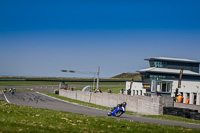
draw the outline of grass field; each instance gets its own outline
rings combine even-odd
[[[101,91],[104,92],[108,92],[108,89],[110,89],[112,93],[118,94],[119,92],[120,94],[120,91],[122,88],[125,89],[124,87],[100,87]],[[75,90],[81,90],[84,88],[80,87],[76,87],[78,88],[75,88]]]
[[[36,108],[27,107],[10,104],[0,100],[0,132],[49,132],[47,133],[54,132],[52,133],[58,132],[77,133],[75,132],[88,133],[104,133],[102,132],[111,133],[117,133],[119,132],[128,133],[132,132],[137,133],[171,133],[180,132],[199,133],[200,130],[180,127],[149,124],[130,121],[121,120],[112,118],[99,117],[89,116],[79,114],[75,114],[66,112],[49,110]]]
[[[15,87],[20,86],[32,86],[43,85],[41,86],[50,85],[59,85],[60,82],[44,81],[0,81],[0,86],[17,86]],[[120,91],[122,88],[125,89],[125,81],[124,83],[120,82],[100,82],[99,85],[119,85],[123,87],[100,87],[102,92],[108,92],[108,89],[110,89],[112,93],[120,93]],[[69,86],[78,85],[84,85],[84,86],[88,85],[92,86],[93,84],[93,82],[67,82]],[[82,87],[77,87],[73,89],[77,90],[81,90],[84,88]],[[4,89],[3,87],[2,89]]]
[[[0,81],[0,86],[24,86],[39,85],[59,85],[60,82],[48,81]],[[69,85],[93,85],[93,82],[65,82]],[[100,82],[99,85],[124,85],[125,87],[125,82]]]
[[[0,86],[25,86],[40,85],[59,85],[60,82],[56,82],[44,81],[0,81]]]

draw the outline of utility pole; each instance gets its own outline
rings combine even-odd
[[[98,67],[97,78],[97,85],[96,89],[100,88],[99,87],[99,78],[100,70],[100,66]]]

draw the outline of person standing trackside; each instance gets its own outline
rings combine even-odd
[[[120,92],[122,93],[120,94],[124,94],[124,92],[123,87]]]
[[[183,99],[183,96],[179,93],[177,98],[177,102],[182,103]]]
[[[188,96],[187,97],[186,104],[189,104],[190,100]]]

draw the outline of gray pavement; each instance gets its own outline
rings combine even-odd
[[[69,112],[82,114],[89,115],[97,116],[108,117],[107,115],[107,111],[97,109],[86,107],[79,105],[66,102],[53,98],[40,94],[33,92],[28,92],[16,91],[14,95],[11,95],[11,94],[7,92],[6,95],[7,98],[11,103],[21,105],[34,107],[38,108],[42,108],[56,110],[64,111]],[[138,117],[136,116],[123,114],[119,119],[134,121],[136,121],[146,123],[160,124],[162,125],[181,126],[191,128],[199,128],[200,130],[200,125],[198,124],[192,124],[177,122],[170,121],[164,120],[154,119],[142,117]],[[118,118],[116,117],[111,117],[114,118]]]
[[[38,108],[42,108],[56,110],[65,111],[75,113],[90,115],[101,116],[106,116],[106,112],[104,111],[95,109],[82,106],[74,104],[72,104],[68,102],[66,102],[59,100],[43,95],[33,92],[29,92],[17,91],[13,94],[15,95],[10,95],[12,94],[8,92],[6,93],[5,94],[10,103],[16,104],[18,105],[29,106]]]

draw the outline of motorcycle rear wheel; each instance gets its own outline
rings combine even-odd
[[[116,111],[116,117],[120,117],[123,113],[122,111],[118,111],[117,113]]]

